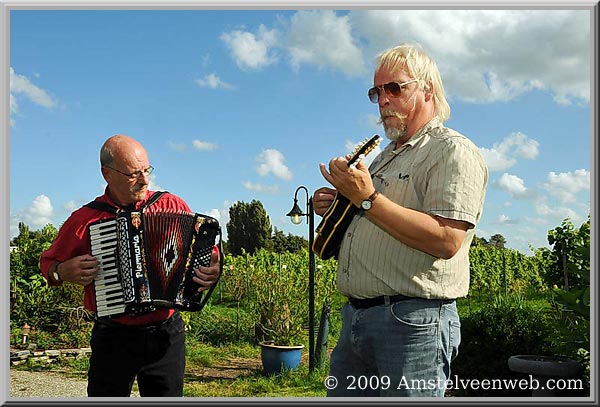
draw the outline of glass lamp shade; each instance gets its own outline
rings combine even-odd
[[[292,209],[286,216],[290,216],[292,223],[297,225],[301,223],[301,217],[306,215],[302,212],[302,211],[298,205],[297,200],[294,200],[294,205]]]

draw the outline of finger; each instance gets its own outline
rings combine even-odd
[[[333,179],[329,173],[325,168],[325,164],[321,163],[319,165],[321,174],[325,179],[327,181],[331,184],[333,185]]]
[[[322,188],[316,192],[315,196],[319,198],[320,199],[332,199],[335,197],[336,191],[335,189],[329,188]]]
[[[85,286],[89,284],[93,281],[93,278],[91,278],[82,274],[83,275],[80,275],[76,282],[77,283],[83,286]]]
[[[191,279],[198,284],[207,285],[205,284],[213,283],[218,280],[217,279],[217,275],[215,274],[210,274],[200,273],[200,275],[197,274]]]
[[[212,247],[214,248],[213,249],[211,254],[211,258],[210,265],[214,265],[219,264],[220,254],[217,246],[216,245]]]
[[[362,160],[358,162],[355,168],[358,170],[363,171],[369,172],[368,171],[368,167],[364,164]]]
[[[341,157],[331,161],[329,167],[329,172],[333,175],[339,174],[340,173],[344,173],[348,171],[348,162],[345,158]]]
[[[96,259],[95,257],[90,254],[83,254],[85,255],[81,255],[75,258],[80,262],[83,261],[95,261]]]
[[[84,262],[80,262],[79,264],[80,269],[91,270],[97,269],[98,265],[99,267],[99,262],[97,261],[86,261]]]
[[[84,258],[78,258],[76,262],[80,264],[96,264],[99,262],[97,258],[92,256],[88,256]]]

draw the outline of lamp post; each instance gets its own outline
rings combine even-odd
[[[314,357],[315,353],[315,340],[314,336],[315,318],[315,258],[312,249],[314,238],[314,211],[312,197],[309,196],[308,189],[302,185],[296,189],[294,196],[294,204],[292,209],[286,216],[290,216],[292,223],[297,225],[301,223],[303,215],[307,217],[307,222],[309,226],[309,289],[309,372],[313,372],[316,362]],[[299,208],[297,194],[302,189],[306,192],[307,212],[305,213]]]

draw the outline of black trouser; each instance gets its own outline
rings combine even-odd
[[[185,365],[185,339],[184,324],[178,311],[168,320],[159,324],[145,327],[133,327],[121,325],[108,321],[97,321],[93,327],[90,346],[92,351],[88,376],[88,396],[93,397],[105,396],[114,397],[129,397],[136,375],[141,396],[158,397],[156,396],[179,397],[183,396],[183,380]]]

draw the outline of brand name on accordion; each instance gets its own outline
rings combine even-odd
[[[138,235],[134,235],[133,238],[133,242],[135,257],[135,269],[136,277],[139,278],[143,277],[142,262],[142,256],[140,244],[140,239]]]

